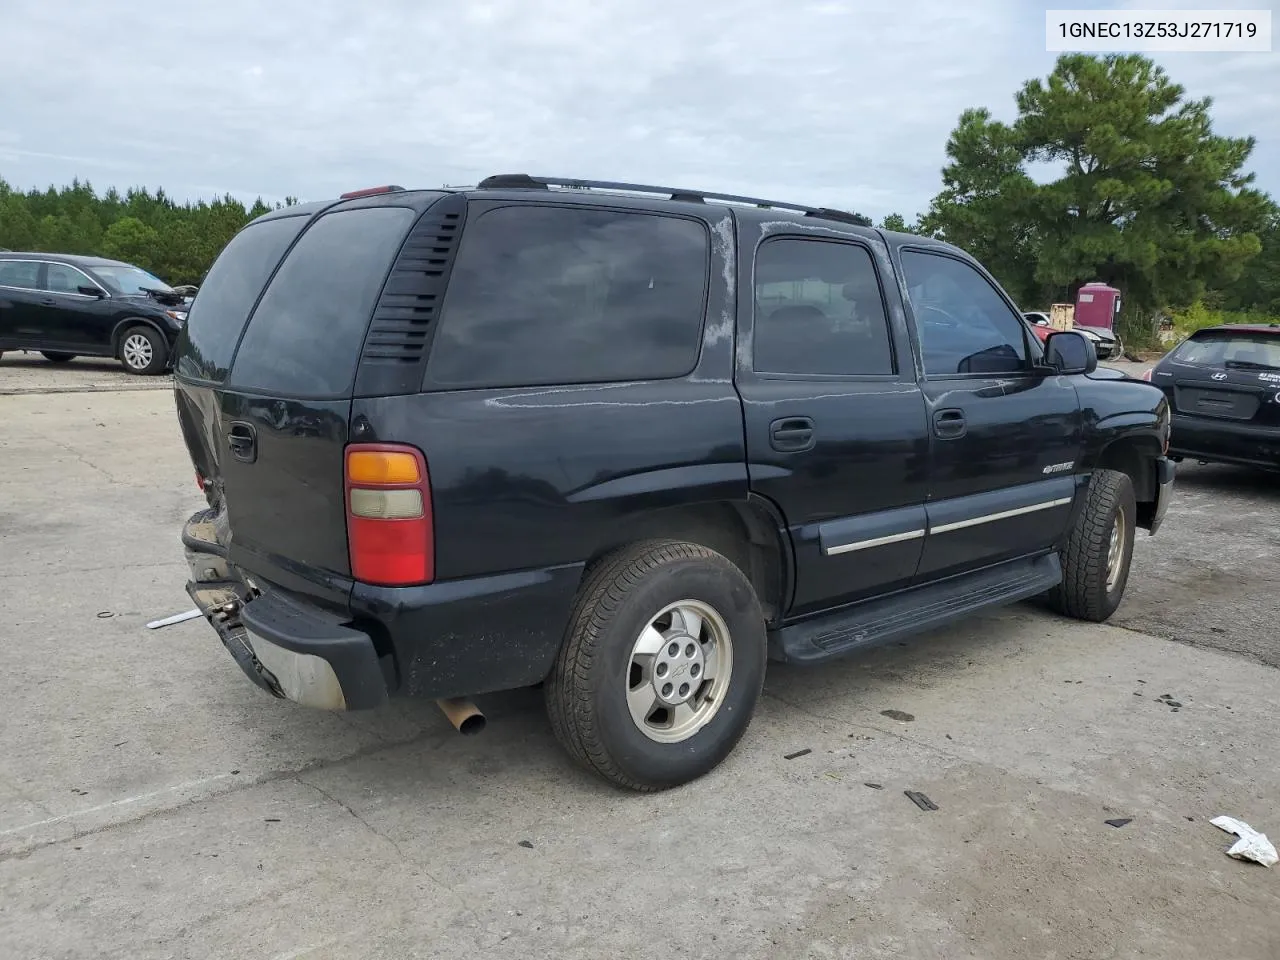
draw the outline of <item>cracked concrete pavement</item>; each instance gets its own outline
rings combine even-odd
[[[714,774],[685,788],[649,797],[619,793],[574,768],[554,745],[535,690],[485,698],[491,725],[480,738],[460,738],[431,704],[401,702],[375,714],[317,714],[269,699],[245,680],[202,620],[147,632],[146,621],[188,608],[178,528],[200,501],[172,413],[172,397],[165,391],[0,395],[0,670],[7,681],[0,731],[0,956],[19,958],[198,958],[621,957],[1272,958],[1280,954],[1280,873],[1225,857],[1232,839],[1206,822],[1229,813],[1280,839],[1276,609],[1278,489],[1222,469],[1188,466],[1161,536],[1140,539],[1130,594],[1112,626],[1081,626],[1025,604],[855,660],[811,671],[771,666],[760,711],[736,753]],[[924,791],[940,809],[921,812],[902,792]]]

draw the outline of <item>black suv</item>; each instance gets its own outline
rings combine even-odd
[[[187,300],[159,279],[131,264],[102,258],[41,253],[0,252],[0,350],[38,351],[52,362],[66,362],[79,355],[118,358],[129,373],[156,374],[168,369],[174,345],[187,316]]]
[[[209,506],[185,526],[191,595],[250,679],[276,696],[331,709],[375,708],[393,694],[437,698],[463,733],[484,722],[467,697],[542,683],[554,733],[577,760],[621,786],[651,790],[686,782],[714,768],[741,738],[759,698],[767,658],[810,665],[950,622],[974,611],[1043,594],[1066,615],[1101,622],[1117,608],[1125,587],[1136,528],[1158,528],[1171,496],[1168,401],[1151,385],[1102,369],[1082,335],[1055,332],[1042,349],[1007,296],[975,260],[945,243],[873,229],[853,214],[687,190],[499,175],[465,191],[378,189],[265,214],[236,235],[210,270],[178,346],[175,395],[182,430]]]
[[[1164,390],[1173,409],[1173,427],[1170,450],[1171,458],[1244,465],[1272,471],[1280,470],[1280,324],[1222,325],[1199,330],[1167,354],[1144,378]]]

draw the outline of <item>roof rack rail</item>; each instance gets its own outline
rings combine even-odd
[[[619,182],[531,176],[526,174],[500,174],[487,177],[477,185],[477,189],[548,189],[553,186],[584,190],[592,189],[664,195],[675,201],[699,203],[710,201],[746,204],[763,209],[777,209],[801,212],[810,217],[839,221],[867,227],[874,226],[870,219],[860,214],[829,208],[820,208],[750,197],[679,188]]]

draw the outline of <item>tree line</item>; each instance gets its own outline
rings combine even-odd
[[[1017,117],[1010,123],[996,121],[986,107],[966,110],[948,139],[940,193],[913,223],[894,213],[881,226],[946,239],[978,257],[1026,310],[1073,299],[1080,285],[1098,279],[1122,289],[1121,333],[1135,345],[1155,339],[1154,319],[1169,310],[1245,311],[1280,319],[1280,209],[1245,170],[1255,139],[1221,137],[1212,131],[1209,99],[1193,100],[1150,59],[1135,55],[1067,55],[1060,56],[1048,78],[1028,80],[1016,94]],[[0,248],[103,255],[137,264],[173,284],[200,282],[219,251],[246,222],[270,209],[260,198],[248,207],[229,195],[212,201],[179,204],[160,190],[134,189],[97,194],[88,182],[20,193],[0,179]]]
[[[249,206],[229,195],[208,202],[178,203],[159,188],[153,193],[144,188],[131,188],[123,194],[112,188],[99,195],[89,182],[74,181],[70,186],[20,192],[0,178],[0,249],[54,252],[102,256],[133,263],[172,284],[199,284],[216,256],[238,230],[254,218],[273,209],[259,197]],[[277,207],[298,203],[291,196]]]
[[[1016,94],[1017,117],[1010,123],[997,122],[984,107],[965,110],[947,142],[941,190],[914,224],[892,214],[881,225],[946,240],[967,250],[983,262],[1024,309],[1041,309],[1053,302],[1073,302],[1080,285],[1098,279],[1122,290],[1121,333],[1134,344],[1152,342],[1159,317],[1170,310],[1235,311],[1280,319],[1280,209],[1245,170],[1256,140],[1215,135],[1210,122],[1211,99],[1193,100],[1150,59],[1135,55],[1062,55],[1046,80],[1030,79]]]

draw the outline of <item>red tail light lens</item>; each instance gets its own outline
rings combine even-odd
[[[1140,374],[1140,379],[1148,382],[1152,382],[1152,378],[1153,370],[1149,369]]]
[[[425,460],[421,452],[411,446],[396,444],[354,444],[347,447],[344,460],[344,492],[352,575],[357,581],[382,586],[421,585],[434,579],[434,537],[429,480]]]
[[[340,199],[344,200],[404,191],[404,187],[397,185],[384,185],[373,187],[350,191],[340,195]]]

